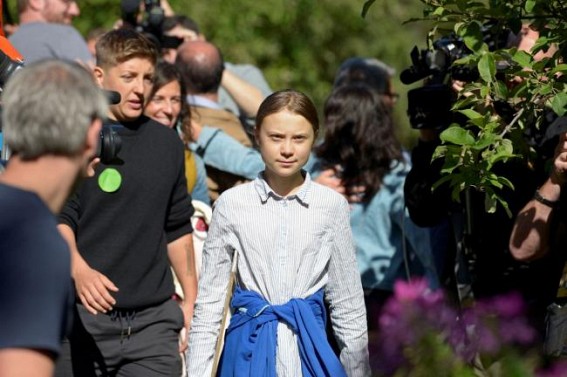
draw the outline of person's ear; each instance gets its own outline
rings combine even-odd
[[[95,66],[93,70],[94,77],[97,84],[100,88],[103,88],[104,76],[104,71],[101,67],[97,66]]]

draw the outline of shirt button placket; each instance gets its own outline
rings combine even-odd
[[[287,261],[288,246],[289,223],[289,204],[287,198],[283,198],[281,202],[282,208],[282,224],[281,235],[282,237],[279,249],[279,261],[280,271],[281,275],[279,279],[280,285],[280,291],[282,295],[285,295],[286,289],[286,282],[287,278],[285,276]],[[284,299],[284,297],[280,297],[280,301]]]

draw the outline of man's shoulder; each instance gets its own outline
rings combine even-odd
[[[249,136],[236,115],[228,110],[222,109],[214,109],[196,106],[191,106],[191,111],[202,125],[220,129],[230,136],[246,146],[251,146],[252,144]]]
[[[32,192],[23,190],[14,186],[0,183],[0,205],[10,205],[14,207],[21,207],[33,205],[37,205],[42,203],[38,195]]]
[[[9,229],[10,238],[14,240],[20,237],[28,237],[32,233],[35,235],[34,240],[46,241],[44,235],[56,230],[56,220],[54,215],[36,193],[24,190],[11,186],[0,183],[0,223],[0,233]]]
[[[26,62],[29,63],[39,60],[49,58],[65,59],[75,61],[79,61],[91,63],[94,59],[89,51],[85,40],[75,28],[69,25],[58,24],[54,23],[36,22],[21,25],[8,39],[19,51],[23,55]]]
[[[31,23],[27,23],[20,25],[16,31],[9,37],[9,41],[15,41],[21,38],[27,38],[32,37],[44,40],[55,40],[59,37],[69,35],[80,36],[80,33],[72,26],[63,24],[43,22],[33,22]]]

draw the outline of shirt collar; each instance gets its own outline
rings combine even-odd
[[[196,95],[188,95],[187,98],[187,103],[192,106],[202,107],[212,109],[222,109],[222,108],[218,103],[211,100],[202,96]]]
[[[286,197],[285,198],[273,191],[264,178],[263,171],[254,181],[254,186],[261,200],[262,204],[266,203],[270,197],[277,201],[285,199],[292,200],[297,200],[301,204],[306,207],[310,206],[309,205],[310,194],[312,189],[312,181],[309,173],[301,170],[305,177],[304,181],[297,193]]]

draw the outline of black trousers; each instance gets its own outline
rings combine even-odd
[[[182,365],[178,340],[179,332],[184,324],[183,312],[174,300],[168,300],[162,304],[138,310],[114,310],[106,314],[101,313],[94,315],[88,312],[82,304],[77,304],[74,322],[68,338],[64,340],[61,354],[56,365],[55,377],[129,377],[180,376]]]
[[[567,303],[564,298],[557,303],[550,304],[547,309],[546,324],[546,332],[544,342],[544,353],[545,355],[557,358],[567,358]]]

